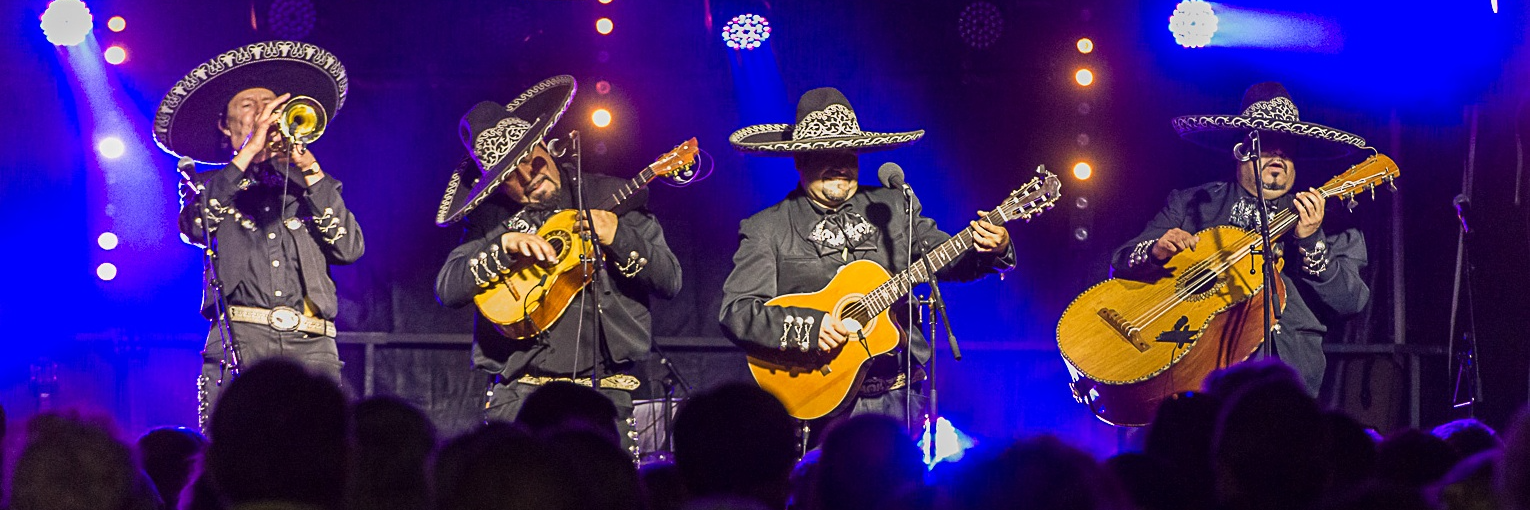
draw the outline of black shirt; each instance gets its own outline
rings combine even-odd
[[[243,171],[231,163],[221,168],[194,176],[204,196],[191,195],[183,185],[179,225],[183,241],[199,247],[204,243],[202,204],[206,203],[206,217],[218,252],[217,267],[229,305],[268,308],[285,305],[302,311],[304,296],[313,302],[315,316],[333,320],[339,306],[329,266],[353,263],[365,252],[361,228],[341,197],[341,182],[328,175],[309,187],[295,168],[284,179],[268,161],[251,165],[250,171]],[[214,298],[210,284],[203,293],[203,315],[213,319]]]

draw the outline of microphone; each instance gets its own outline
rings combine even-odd
[[[545,143],[549,154],[556,158],[560,158],[566,155],[570,149],[573,143],[573,139],[578,136],[578,131],[570,131],[568,134],[562,137],[547,139]]]
[[[1470,199],[1464,194],[1459,194],[1453,199],[1453,203],[1457,218],[1461,224],[1463,233],[1470,233],[1467,217],[1468,211],[1470,208]]]
[[[1235,159],[1241,162],[1245,162],[1254,160],[1260,156],[1255,149],[1259,142],[1258,130],[1248,132],[1245,137],[1245,141],[1237,143],[1233,148],[1233,155]]]
[[[193,177],[195,173],[195,159],[184,155],[178,162],[176,166],[176,171],[191,190],[193,194],[199,194],[200,192]]]
[[[886,187],[908,189],[908,187],[904,180],[904,172],[898,164],[891,162],[886,162],[878,170],[878,177],[881,183]]]

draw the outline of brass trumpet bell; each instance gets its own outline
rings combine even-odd
[[[328,116],[324,106],[313,98],[308,96],[299,96],[289,100],[283,107],[278,122],[278,129],[282,136],[283,144],[292,146],[302,151],[303,147],[316,141],[324,132],[327,126]]]

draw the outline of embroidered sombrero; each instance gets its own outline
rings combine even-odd
[[[1266,82],[1253,85],[1246,90],[1242,100],[1242,113],[1238,115],[1190,115],[1171,119],[1172,126],[1182,138],[1202,146],[1221,151],[1230,149],[1243,140],[1250,131],[1258,130],[1261,136],[1275,135],[1295,145],[1296,157],[1303,159],[1331,159],[1345,156],[1367,147],[1365,140],[1360,136],[1334,128],[1300,120],[1298,110],[1284,86],[1277,82]]]
[[[470,155],[453,170],[435,222],[442,227],[460,220],[495,192],[509,174],[510,169],[542,140],[569,107],[577,87],[573,76],[561,75],[540,82],[503,107],[491,101],[480,102],[461,119],[460,136]]]
[[[343,105],[348,85],[345,68],[334,55],[314,45],[295,41],[274,40],[247,45],[224,53],[198,66],[175,84],[162,100],[154,119],[153,136],[160,148],[171,155],[190,157],[204,164],[224,164],[233,156],[224,146],[225,136],[218,128],[220,119],[234,95],[243,90],[258,87],[268,88],[277,94],[290,93],[294,96],[306,95],[315,98],[332,118]]]
[[[862,152],[890,149],[910,144],[923,136],[924,130],[901,132],[878,132],[862,131],[854,111],[843,94],[835,88],[825,87],[808,91],[799,99],[796,124],[764,124],[745,127],[729,136],[730,143],[739,151],[767,155],[788,155],[800,152],[836,150],[851,150]]]

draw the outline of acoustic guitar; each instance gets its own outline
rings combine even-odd
[[[861,260],[844,265],[823,289],[817,292],[782,295],[768,301],[767,306],[802,307],[826,312],[843,322],[851,332],[851,340],[829,352],[816,348],[817,328],[812,328],[813,347],[806,351],[759,352],[748,356],[749,368],[759,385],[780,399],[791,416],[805,420],[821,417],[835,410],[860,388],[863,365],[873,357],[888,353],[906,342],[901,329],[892,322],[887,311],[917,284],[927,281],[930,274],[949,264],[973,245],[973,231],[970,226],[932,250],[922,260],[894,276],[876,262]],[[1060,183],[1054,174],[1038,169],[1043,173],[1012,193],[982,218],[996,225],[1016,219],[1029,219],[1052,206],[1060,195]]]
[[[1197,248],[1176,253],[1165,265],[1166,275],[1149,282],[1115,277],[1082,292],[1065,310],[1057,325],[1058,346],[1071,375],[1075,398],[1108,424],[1134,426],[1150,423],[1160,401],[1180,392],[1197,390],[1209,372],[1248,359],[1263,341],[1263,267],[1256,259],[1262,241],[1259,234],[1230,226],[1217,226],[1199,232]],[[1353,208],[1355,195],[1383,183],[1390,184],[1400,174],[1397,166],[1388,156],[1376,154],[1319,187],[1321,197],[1345,197]],[[1293,208],[1271,214],[1272,240],[1294,228],[1299,218]],[[1276,278],[1276,310],[1284,307],[1286,291],[1283,280]]]
[[[580,290],[592,280],[593,266],[585,263],[593,253],[595,244],[574,231],[578,218],[578,210],[564,210],[553,214],[536,232],[554,248],[557,256],[546,262],[527,257],[519,258],[503,278],[474,297],[475,303],[480,311],[505,336],[516,339],[529,338],[547,329],[562,316]],[[620,215],[632,209],[630,198],[655,178],[665,177],[684,183],[693,176],[692,166],[698,152],[697,139],[692,138],[663,155],[632,178],[614,194],[593,207]]]

